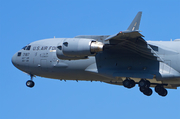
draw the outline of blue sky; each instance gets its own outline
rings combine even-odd
[[[112,85],[98,82],[88,82],[82,81],[78,82],[74,81],[66,81],[68,82],[38,77],[37,76],[34,80],[36,84],[34,88],[31,89],[26,87],[25,83],[30,77],[14,67],[11,62],[11,58],[15,52],[16,52],[24,46],[31,42],[42,39],[56,37],[73,37],[77,35],[111,35],[123,30],[126,30],[138,11],[143,11],[140,28],[146,40],[155,40],[168,41],[172,39],[180,38],[180,1],[178,0],[108,0],[40,0],[0,0],[0,29],[1,53],[0,60],[1,64],[0,71],[0,119],[60,119],[120,119],[118,118],[135,119],[156,119],[160,118],[167,119],[171,118],[176,119],[180,119],[180,89],[174,90],[168,88],[168,96],[162,97],[155,93],[149,97],[145,96],[139,91],[138,86],[129,90],[121,86]]]

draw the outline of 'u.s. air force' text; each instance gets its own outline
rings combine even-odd
[[[33,51],[44,50],[56,50],[56,46],[34,46],[33,49]]]

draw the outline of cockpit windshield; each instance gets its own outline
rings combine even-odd
[[[24,49],[25,50],[27,46],[25,46],[21,49]]]
[[[26,47],[26,50],[30,50],[31,46],[32,45],[30,45]]]
[[[26,45],[28,46],[25,46],[21,49],[26,50],[30,50],[31,49],[31,45]]]

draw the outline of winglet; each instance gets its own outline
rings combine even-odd
[[[139,29],[140,22],[141,18],[142,12],[138,12],[136,16],[128,28],[127,31],[138,31]]]

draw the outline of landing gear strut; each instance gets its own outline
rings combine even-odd
[[[35,75],[30,74],[31,80],[29,80],[26,82],[26,86],[31,88],[34,87],[35,83],[33,81],[33,76]]]

